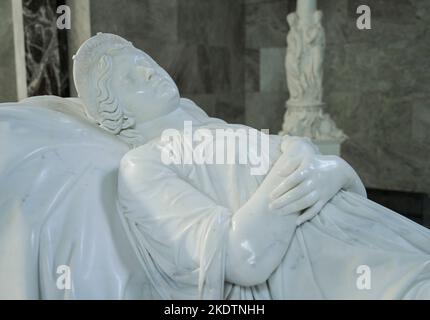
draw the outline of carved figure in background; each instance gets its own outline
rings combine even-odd
[[[291,135],[308,137],[318,144],[318,141],[328,141],[341,143],[346,139],[346,135],[339,129],[329,115],[323,112],[323,66],[324,52],[326,44],[325,33],[322,24],[322,18],[323,16],[321,11],[315,11],[308,17],[303,19],[295,12],[288,15],[287,20],[290,26],[290,31],[287,37],[287,46],[286,63],[287,82],[290,95],[289,99],[286,104],[287,110],[284,116],[284,122],[282,128],[281,135],[287,134]]]
[[[322,11],[316,11],[313,16],[315,22],[310,28],[305,31],[304,37],[305,51],[310,53],[309,56],[309,63],[306,64],[305,68],[306,72],[304,74],[306,78],[306,84],[310,87],[308,91],[310,95],[310,99],[321,104],[322,100],[322,91],[323,67],[324,53],[326,41],[325,36],[325,32],[322,26]]]
[[[287,36],[287,51],[285,63],[285,67],[287,71],[287,83],[290,95],[290,100],[298,100],[302,97],[303,93],[303,89],[299,81],[300,75],[299,69],[301,56],[302,47],[302,43],[301,38],[299,34],[298,18],[296,13],[290,13],[287,17],[287,21],[290,27],[290,30]]]

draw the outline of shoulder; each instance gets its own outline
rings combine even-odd
[[[144,175],[145,176],[151,175],[169,168],[163,164],[161,157],[161,146],[156,139],[136,148],[129,151],[123,156],[120,162],[119,170],[121,175],[125,176],[136,177]]]

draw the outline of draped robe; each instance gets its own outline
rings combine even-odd
[[[126,154],[120,164],[118,190],[118,208],[131,243],[159,298],[168,299],[395,299],[430,298],[430,231],[396,213],[354,193],[341,190],[329,201],[315,218],[297,227],[293,224],[285,236],[288,248],[280,264],[265,282],[246,287],[227,282],[225,278],[226,244],[232,217],[253,194],[264,179],[265,175],[251,175],[248,166],[237,164],[166,164],[161,161],[161,153],[167,142],[158,138]],[[270,136],[269,158],[271,167],[280,154],[281,137]],[[206,124],[205,128],[233,128],[228,124],[218,123],[213,126]],[[183,135],[176,143],[183,144],[187,141]]]
[[[161,139],[155,139],[134,150],[86,120],[81,107],[60,98],[49,98],[38,103],[2,104],[0,108],[0,298],[89,299],[210,298],[243,299],[354,298],[429,298],[430,231],[379,205],[352,193],[341,191],[310,221],[297,228],[293,222],[285,237],[287,249],[281,262],[265,282],[247,287],[225,281],[226,244],[232,216],[255,192],[265,176],[251,175],[247,165],[165,165],[160,161]],[[173,115],[178,120],[192,118],[195,122],[210,128],[216,127],[231,128],[228,124],[205,116],[189,107],[187,112]],[[71,289],[63,290],[57,287],[58,267],[66,265],[71,269]],[[271,165],[279,156],[280,137],[270,136],[269,160]],[[360,286],[360,266],[367,266],[370,271],[370,288]]]

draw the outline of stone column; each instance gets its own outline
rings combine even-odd
[[[286,104],[287,110],[285,114],[281,135],[291,135],[308,137],[318,146],[323,154],[340,154],[340,144],[347,138],[342,131],[338,129],[336,125],[329,115],[323,112],[322,90],[323,70],[323,63],[325,44],[325,33],[321,22],[323,13],[316,8],[316,0],[297,0],[297,7],[296,12],[290,13],[287,17],[290,30],[287,36],[287,52],[285,62],[288,89],[290,96]]]
[[[67,0],[66,4],[70,7],[71,11],[71,28],[68,32],[68,45],[69,59],[68,59],[70,86],[70,96],[77,96],[76,88],[75,88],[72,73],[73,75],[73,62],[72,58],[79,48],[84,41],[91,37],[90,5],[89,0]]]
[[[2,0],[0,3],[0,38],[2,41],[0,48],[0,102],[11,102],[21,100],[27,96],[25,57],[23,19],[22,0]]]

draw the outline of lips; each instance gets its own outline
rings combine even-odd
[[[151,78],[154,79],[152,85],[154,89],[158,89],[160,86],[164,81],[162,77],[154,76]]]
[[[157,95],[161,95],[164,93],[162,92],[166,90],[165,84],[166,84],[164,80],[162,79],[158,80],[155,84],[154,82],[154,87]]]
[[[169,97],[169,96],[173,95],[174,91],[172,88],[171,84],[165,79],[163,78],[159,78],[154,84],[155,91],[157,96],[165,96]]]

